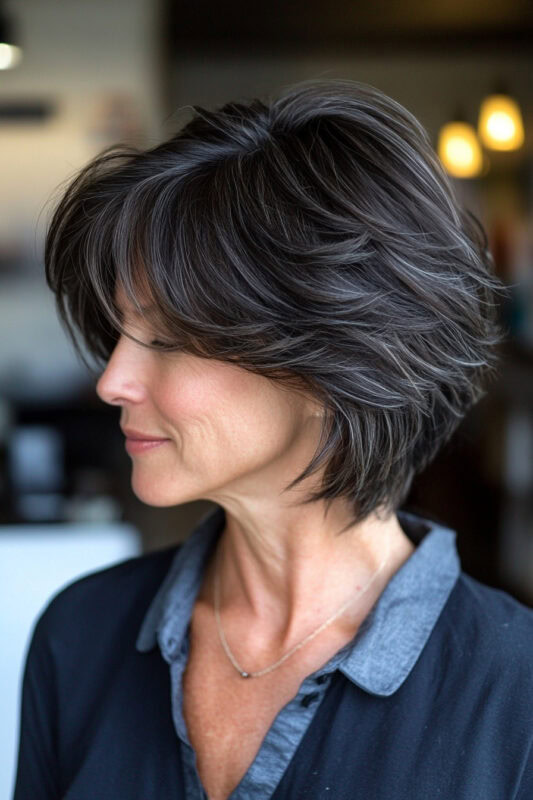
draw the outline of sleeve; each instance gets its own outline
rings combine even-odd
[[[23,672],[19,726],[18,755],[13,800],[59,800],[60,796],[58,761],[57,756],[57,705],[56,680],[53,656],[47,631],[47,615],[45,610],[40,615],[35,623],[27,653]]]

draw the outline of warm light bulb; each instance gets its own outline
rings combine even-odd
[[[4,70],[12,68],[18,64],[22,57],[22,51],[20,47],[0,42],[0,70]]]
[[[470,124],[462,122],[449,122],[440,129],[438,140],[438,155],[448,173],[455,177],[465,178],[476,177],[481,173],[483,165],[483,158],[480,146],[475,131]]]
[[[518,105],[513,99],[506,95],[499,94],[489,96],[482,102],[479,115],[478,128],[479,135],[484,145],[488,148],[496,150],[513,150],[521,147],[524,140],[524,131],[521,113]]]

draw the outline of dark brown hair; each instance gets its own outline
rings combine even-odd
[[[194,118],[166,142],[145,151],[119,144],[98,155],[72,179],[53,214],[45,245],[46,275],[62,318],[83,361],[83,350],[75,339],[79,331],[85,348],[100,361],[107,361],[122,330],[113,295],[118,281],[139,309],[148,292],[156,307],[150,319],[158,339],[201,357],[230,361],[295,389],[304,387],[323,404],[325,413],[322,439],[310,465],[286,488],[290,488],[324,465],[323,485],[304,502],[345,496],[353,509],[353,524],[374,513],[395,511],[406,498],[414,475],[429,464],[469,410],[486,392],[483,380],[497,369],[496,347],[506,334],[499,326],[495,294],[505,288],[495,275],[485,233],[476,216],[461,207],[424,128],[408,110],[373,86],[348,80],[311,80],[290,87],[275,99],[232,102],[212,111],[194,105]]]

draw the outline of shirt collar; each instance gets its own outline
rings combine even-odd
[[[355,636],[334,658],[336,666],[353,682],[371,694],[387,696],[395,692],[407,677],[421,653],[455,584],[460,572],[460,563],[456,547],[456,532],[442,524],[410,512],[399,510],[397,516],[402,527],[417,548],[389,581]],[[136,643],[137,650],[144,652],[151,650],[158,642],[165,659],[170,662],[183,643],[197,594],[201,584],[204,567],[225,524],[225,509],[219,505],[202,517],[188,538],[177,550],[166,576],[153,599],[143,620]]]

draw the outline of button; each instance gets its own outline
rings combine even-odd
[[[301,705],[305,707],[307,707],[319,697],[319,692],[313,692],[309,694],[304,696],[301,701]]]
[[[165,641],[165,648],[167,652],[170,656],[173,656],[175,652],[176,642],[177,644],[175,637],[171,636],[169,636]]]
[[[314,680],[319,685],[324,683],[329,680],[330,675],[328,674],[324,674],[319,676]]]

